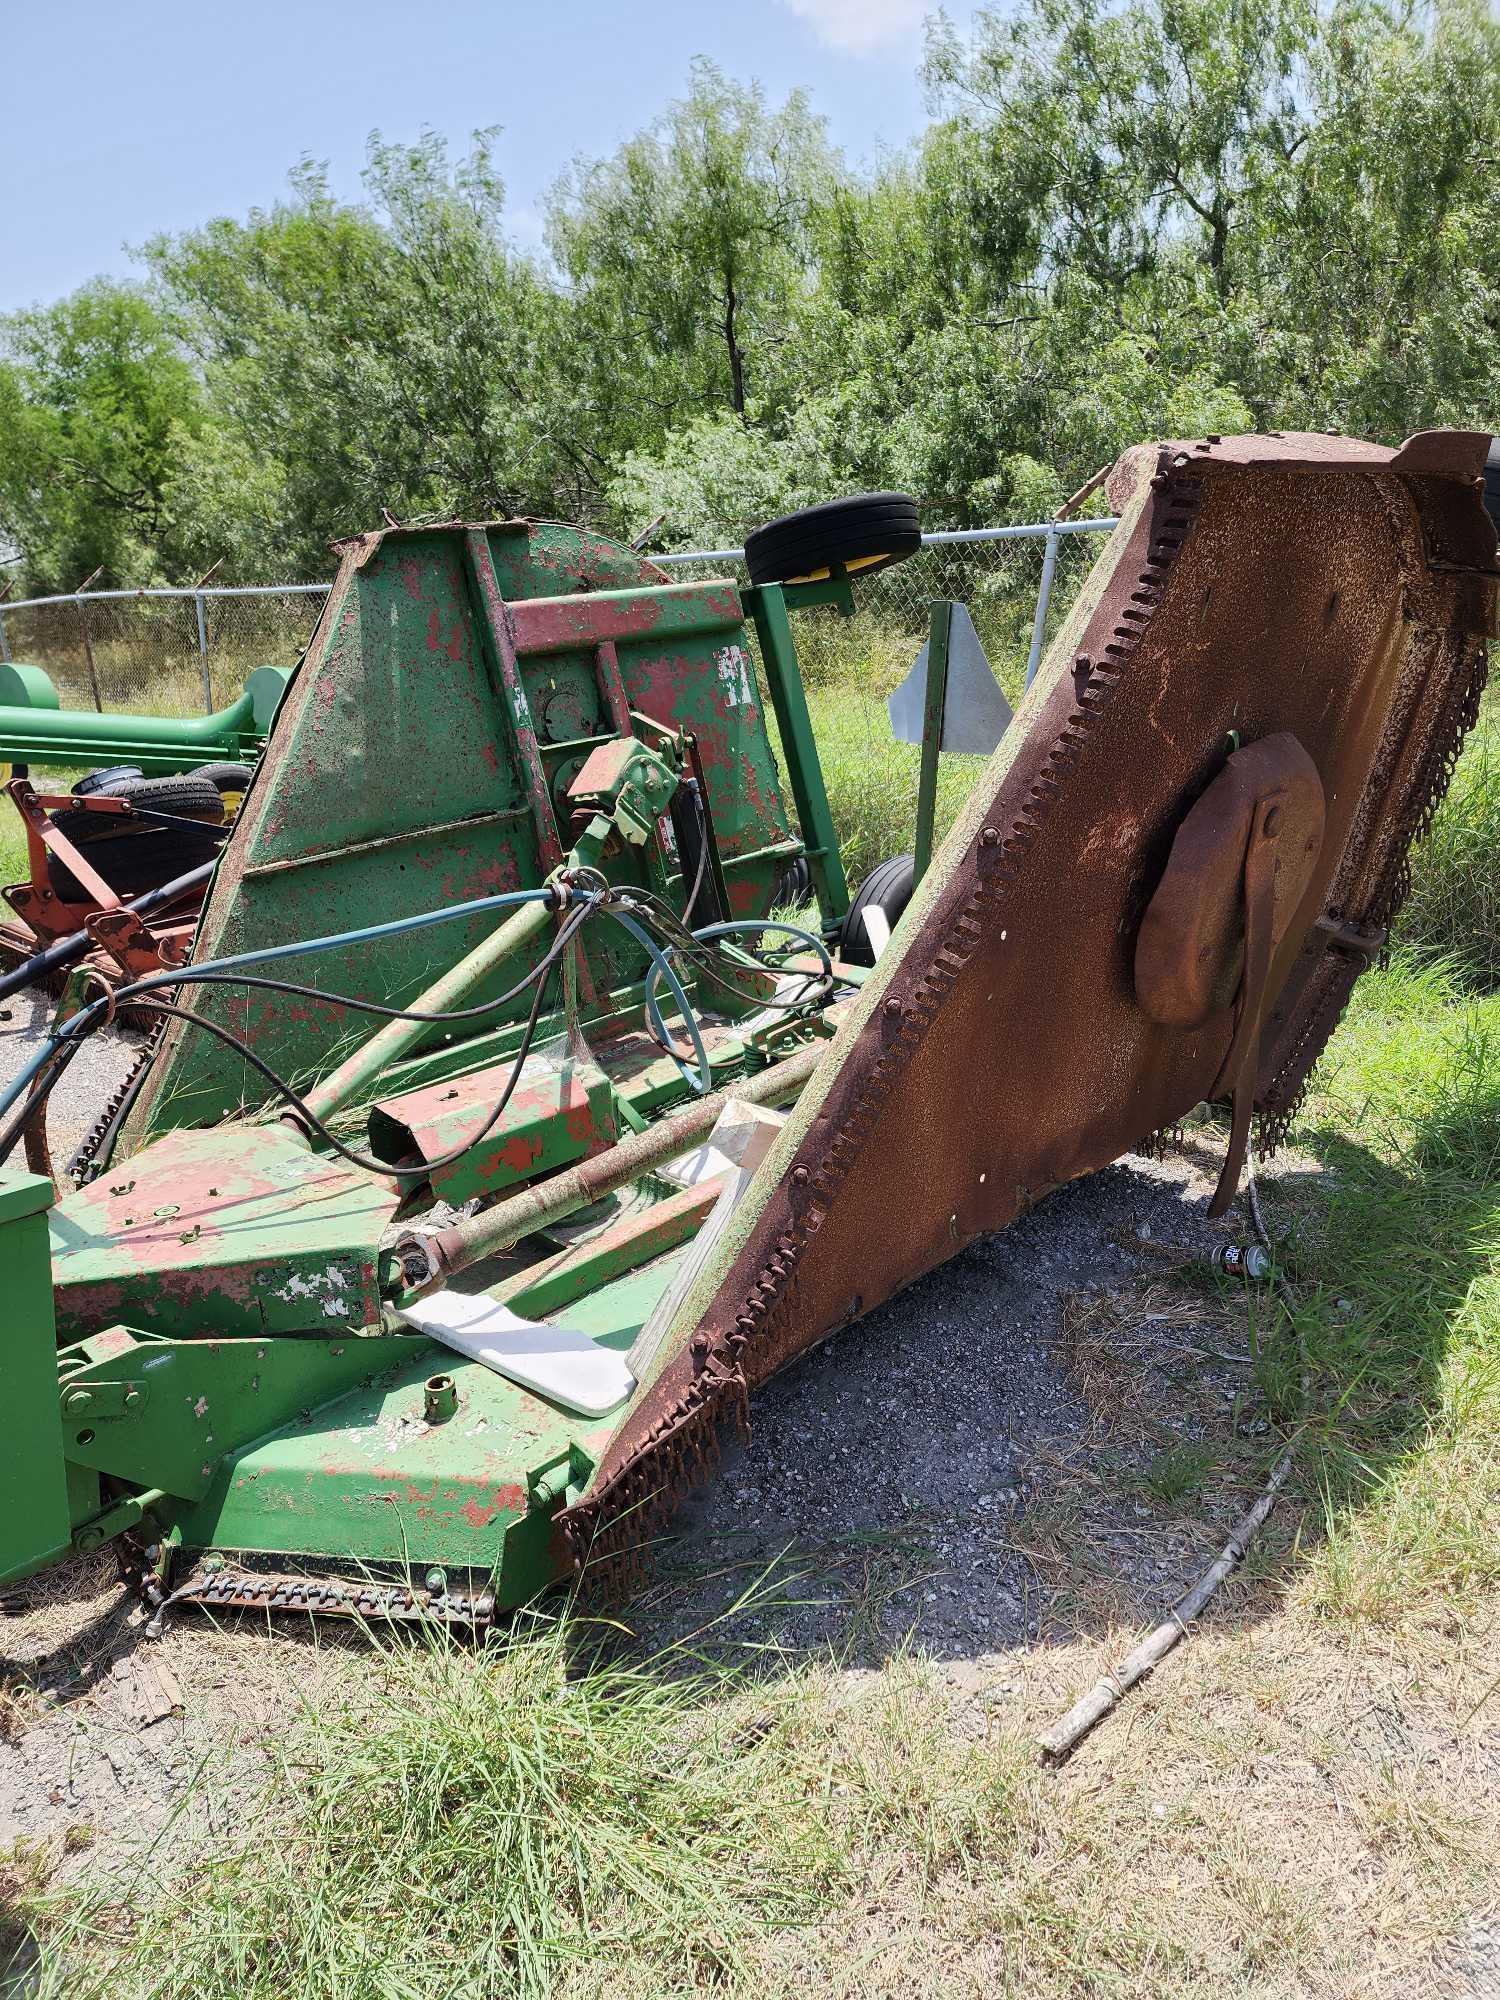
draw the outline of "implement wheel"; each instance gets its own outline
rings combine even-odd
[[[839,957],[851,964],[872,966],[876,963],[877,940],[871,936],[867,920],[867,912],[876,911],[884,922],[884,935],[879,938],[880,945],[895,927],[911,898],[914,887],[914,856],[902,854],[877,865],[862,883],[843,921],[839,938]]]
[[[828,577],[834,567],[867,575],[907,558],[921,546],[917,503],[911,496],[893,491],[849,497],[804,509],[758,528],[745,538],[745,560],[752,584],[812,581]]]

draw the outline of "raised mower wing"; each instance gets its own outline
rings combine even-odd
[[[1243,1048],[1264,1138],[1279,1136],[1354,984],[1405,894],[1408,846],[1430,818],[1479,703],[1496,611],[1496,540],[1478,491],[1488,435],[1429,432],[1393,452],[1354,440],[1292,434],[1135,449],[1118,463],[1108,489],[1121,521],[1011,728],[737,1214],[733,1231],[697,1284],[582,1501],[558,1518],[574,1566],[629,1559],[713,1450],[718,1424],[776,1369],[1072,1178],[1099,1168],[1229,1083]],[[1237,959],[1218,1002],[1190,1026],[1142,1003],[1135,952],[1143,915],[1162,880],[1178,829],[1237,748],[1292,738],[1303,805],[1297,863],[1286,875],[1267,850],[1217,872],[1250,911],[1265,871],[1263,954],[1242,914],[1204,930]],[[1264,975],[1252,996],[1235,969],[1259,955]]]

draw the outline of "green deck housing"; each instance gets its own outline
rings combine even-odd
[[[423,1577],[429,1570],[490,1581],[497,1609],[520,1602],[557,1576],[550,1518],[581,1490],[618,1417],[585,1420],[401,1327],[389,1305],[401,1282],[387,1248],[393,1226],[425,1200],[504,1196],[590,1157],[691,1101],[681,1067],[642,1032],[644,953],[622,929],[592,925],[576,981],[578,1049],[552,1021],[496,1131],[413,1194],[342,1161],[277,1120],[273,1094],[250,1066],[201,1030],[171,1025],[103,1173],[50,1208],[46,1180],[0,1170],[0,1218],[14,1278],[5,1367],[25,1446],[8,1464],[0,1576],[17,1576],[127,1529],[163,1574],[197,1554]],[[675,795],[644,839],[611,837],[603,872],[684,906],[683,799],[695,778],[707,794],[712,884],[726,918],[766,917],[804,854],[825,927],[835,928],[849,902],[792,647],[788,603],[850,603],[846,582],[743,591],[727,580],[678,584],[632,552],[558,524],[514,523],[375,534],[350,545],[305,659],[293,678],[203,911],[196,960],[346,930],[544,882],[578,843],[583,817],[569,787],[601,745],[641,743]],[[672,1279],[710,1198],[648,1175],[471,1280],[527,1317],[560,1319],[624,1350]],[[438,1158],[475,1125],[520,1042],[525,996],[465,1034],[434,1027],[343,1111],[339,1129],[386,1160]],[[302,1086],[330,1072],[379,1025],[336,1005],[258,990],[186,994]],[[397,1006],[412,1004],[496,928],[493,914],[277,966],[288,979]],[[780,1015],[697,982],[714,1085],[755,1073],[831,1031],[817,1009]],[[152,761],[145,739],[117,729],[80,752]],[[229,748],[223,717],[188,726],[195,747]],[[26,750],[75,720],[34,710]],[[518,975],[507,963],[468,996],[487,1000]],[[453,1378],[456,1409],[429,1389],[435,1374]]]

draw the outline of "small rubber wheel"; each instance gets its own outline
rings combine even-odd
[[[917,502],[911,496],[895,491],[852,496],[798,511],[755,530],[745,540],[745,560],[752,584],[810,581],[827,577],[836,565],[850,573],[871,574],[916,553],[921,541]]]
[[[873,869],[861,885],[841,926],[839,940],[839,956],[848,963],[869,966],[875,964],[875,948],[867,930],[866,911],[878,909],[892,932],[911,899],[915,876],[913,856],[903,855],[886,860]]]
[[[223,824],[224,810],[220,793],[214,782],[195,773],[184,776],[120,778],[107,786],[98,786],[93,794],[118,797],[140,807],[217,826]],[[142,837],[151,829],[151,822],[124,823],[119,817],[80,807],[60,810],[52,816],[55,826],[76,845]]]
[[[87,847],[87,859],[117,895],[127,900],[215,859],[223,844],[205,828],[201,833],[178,827],[154,827],[112,839],[91,841]],[[92,898],[57,856],[49,854],[47,871],[50,887],[67,903],[92,903]]]
[[[773,893],[772,908],[782,910],[795,910],[803,908],[811,899],[812,887],[810,867],[805,854],[793,858],[784,868],[778,878]]]
[[[221,761],[208,763],[198,767],[188,774],[191,778],[211,782],[220,794],[243,794],[250,782],[252,774],[250,765],[238,762]]]
[[[71,789],[74,796],[86,796],[100,794],[111,794],[115,785],[142,779],[143,773],[140,767],[122,765],[114,767],[105,767],[88,773],[74,784]]]

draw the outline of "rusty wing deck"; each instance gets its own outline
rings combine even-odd
[[[1431,432],[1396,451],[1321,435],[1280,435],[1136,449],[1119,462],[1109,488],[1121,521],[1008,734],[737,1215],[735,1229],[686,1302],[658,1367],[559,1532],[575,1567],[630,1556],[712,1450],[718,1424],[776,1369],[1072,1178],[1101,1167],[1220,1087],[1238,1024],[1233,1006],[1216,1007],[1198,1026],[1165,1025],[1142,1007],[1133,974],[1136,936],[1182,820],[1236,747],[1289,732],[1313,760],[1326,807],[1322,839],[1293,915],[1278,925],[1254,1084],[1263,1135],[1275,1139],[1405,891],[1408,848],[1440,797],[1481,694],[1496,603],[1495,535],[1478,495],[1487,435]]]

